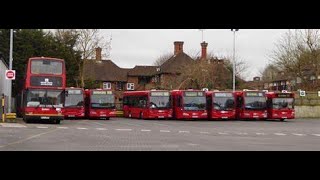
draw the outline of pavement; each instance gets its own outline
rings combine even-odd
[[[153,120],[145,120],[121,118],[112,118],[109,120],[63,120],[60,125],[40,122],[38,123],[27,124],[20,120],[15,123],[0,123],[0,151],[320,151],[320,119],[300,119],[288,120],[284,122],[278,121],[223,121]]]

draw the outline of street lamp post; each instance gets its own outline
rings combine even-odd
[[[235,92],[235,33],[240,29],[231,29],[231,31],[232,31],[234,35],[233,42],[233,92]]]
[[[13,53],[13,29],[10,29],[10,48],[9,63],[9,70],[12,70]],[[9,80],[9,89],[8,104],[8,111],[10,114],[12,110],[11,103],[12,105],[11,101],[12,97],[11,98],[12,94],[12,80]]]

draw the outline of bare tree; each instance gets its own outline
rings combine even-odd
[[[270,81],[274,80],[277,76],[280,70],[274,65],[272,64],[268,64],[264,69],[260,71],[260,75],[262,80],[265,81]]]
[[[95,48],[99,47],[102,48],[102,57],[106,58],[110,56],[111,44],[111,37],[110,40],[105,40],[104,37],[99,34],[99,30],[97,29],[77,29],[76,32],[78,35],[78,40],[76,46],[76,50],[81,52],[82,57],[78,65],[79,67],[79,76],[81,83],[81,87],[85,87],[84,76],[84,61],[92,59],[94,59],[95,53]]]
[[[246,61],[242,58],[238,56],[236,56],[235,59],[235,74],[238,78],[245,79],[246,74],[249,67],[247,61]],[[225,56],[221,56],[217,58],[224,60],[225,64],[232,73],[233,69],[233,57],[231,55],[227,55]]]
[[[157,59],[153,64],[153,65],[158,66],[160,66],[173,56],[173,53],[166,53],[161,55],[157,58]]]
[[[314,77],[310,79],[316,79],[320,74],[320,31],[313,29],[309,29],[305,30],[296,30],[292,31],[290,30],[283,35],[276,44],[276,48],[275,49],[270,56],[274,64],[282,71],[293,78],[299,77],[304,85],[307,88],[313,88],[310,86],[316,87],[318,83],[308,83],[306,73]]]

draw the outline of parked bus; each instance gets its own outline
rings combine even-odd
[[[205,91],[197,90],[172,90],[171,93],[173,104],[173,118],[176,119],[207,119],[208,117],[206,106],[206,96]]]
[[[170,92],[165,90],[149,90],[145,91],[128,91],[124,92],[123,97],[123,104],[124,116],[127,117],[131,118],[150,119],[168,119],[172,118],[172,110]]]
[[[268,119],[278,119],[282,121],[283,121],[286,119],[293,119],[295,118],[294,101],[294,93],[290,92],[268,92],[267,94],[266,92],[267,98],[267,103],[268,115]]]
[[[19,114],[21,114],[25,122],[27,123],[33,120],[48,120],[53,122],[59,124],[64,117],[62,113],[63,104],[64,100],[64,91],[66,84],[66,76],[65,63],[63,59],[44,57],[33,57],[28,59],[28,63],[26,68],[26,72],[24,82],[24,86],[19,96],[22,99],[19,101],[18,108]]]
[[[67,118],[83,118],[85,117],[85,113],[84,94],[84,90],[81,88],[76,88],[70,87],[65,89],[65,102],[63,110],[64,117]]]
[[[93,119],[107,119],[107,121],[110,117],[114,117],[116,116],[115,97],[114,92],[110,90],[94,89],[86,89],[85,92],[85,112],[86,118]]]
[[[266,96],[264,91],[237,91],[236,93],[235,91],[236,97],[236,113],[237,119],[265,119],[268,117],[267,116]]]
[[[236,105],[235,100],[236,102],[236,97],[234,93],[232,92],[224,92],[218,91],[220,92],[211,91],[207,91],[206,94],[207,98],[207,102],[208,118],[211,120],[231,119],[236,119]]]

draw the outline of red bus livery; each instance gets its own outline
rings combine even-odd
[[[173,104],[173,118],[176,119],[207,119],[208,117],[207,111],[206,108],[206,96],[204,91],[196,90],[172,90],[171,93]]]
[[[27,123],[33,120],[48,120],[53,121],[58,124],[63,120],[63,116],[62,111],[64,99],[64,91],[66,82],[66,78],[65,63],[63,59],[44,57],[32,57],[34,58],[29,58],[26,70],[24,85],[21,95],[21,99],[18,110],[20,110],[19,114],[22,114],[23,118]]]
[[[288,93],[274,92],[268,92],[267,94],[266,92],[267,98],[267,103],[268,115],[268,119],[279,119],[282,121],[284,121],[286,119],[293,119],[295,118],[294,101],[294,93],[286,92]]]
[[[85,116],[84,94],[84,90],[81,88],[76,88],[70,87],[72,88],[66,88],[65,93],[65,104],[63,109],[63,113],[65,118],[84,118]]]
[[[85,90],[85,109],[86,117],[90,119],[97,119],[95,118],[102,119],[109,119],[110,117],[114,117],[116,116],[115,97],[114,92],[109,90],[95,89],[91,89],[89,90]]]
[[[172,110],[170,92],[168,91],[154,90],[150,90],[152,91],[130,91],[124,92],[123,97],[124,107],[123,105],[124,115],[125,117],[145,119],[167,119],[172,118]]]
[[[266,98],[265,92],[261,91],[243,91],[239,92],[235,92],[236,96],[236,101],[237,107],[236,109],[237,119],[267,119],[267,115]]]
[[[234,93],[230,92],[216,92],[208,91],[206,94],[207,98],[207,102],[208,118],[212,120],[231,119],[235,119],[236,117],[236,108],[235,97]]]

